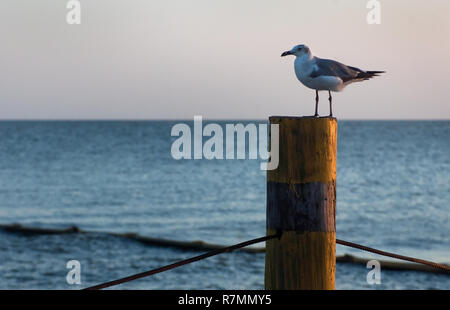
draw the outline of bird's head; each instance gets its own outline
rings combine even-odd
[[[301,44],[302,45],[297,45],[293,47],[290,51],[286,51],[281,54],[281,58],[282,57],[290,55],[295,55],[296,57],[300,57],[304,55],[306,55],[310,56],[311,54],[311,52],[308,46]]]

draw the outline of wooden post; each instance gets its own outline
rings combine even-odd
[[[267,235],[282,232],[281,239],[273,239],[266,242],[265,285],[265,289],[335,289],[335,244],[336,168],[337,140],[337,122],[335,118],[298,117],[284,117],[274,116],[269,119],[271,124],[279,124],[279,165],[277,169],[267,172]]]

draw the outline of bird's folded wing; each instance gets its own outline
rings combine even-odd
[[[330,76],[339,77],[344,83],[351,80],[357,79],[359,74],[364,72],[364,71],[354,67],[347,66],[334,60],[317,58],[316,59],[314,70],[313,70],[310,75],[311,78],[315,78],[321,76]]]

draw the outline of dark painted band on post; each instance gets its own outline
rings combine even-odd
[[[326,183],[316,182],[301,184],[291,184],[272,182],[267,182],[267,228],[286,231],[330,232],[335,232],[335,206],[336,192],[335,181]]]

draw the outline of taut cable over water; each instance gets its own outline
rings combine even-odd
[[[274,239],[279,239],[283,238],[283,233],[280,231],[275,234],[250,240],[227,247],[211,251],[201,255],[190,258],[168,265],[119,279],[107,282],[86,288],[83,290],[97,290],[106,288],[128,282],[163,272],[185,265],[211,257],[220,254],[232,251],[250,245]],[[395,258],[414,262],[425,265],[448,272],[450,275],[450,266],[440,264],[420,259],[404,256],[371,248],[361,245],[337,239],[336,238],[336,243],[343,245],[360,249],[378,254]]]

